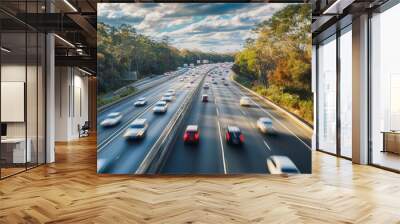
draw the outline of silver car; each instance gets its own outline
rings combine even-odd
[[[250,106],[251,105],[250,98],[248,97],[241,97],[240,102],[240,106]]]
[[[129,140],[138,139],[143,138],[144,137],[148,127],[148,124],[146,119],[136,119],[130,124],[124,135],[125,138]]]
[[[272,120],[270,118],[264,117],[262,117],[257,120],[257,127],[260,131],[261,132],[265,134],[276,134],[275,129],[273,127]]]
[[[300,172],[296,165],[293,163],[291,159],[285,156],[271,156],[266,160],[268,171],[272,174],[299,174]]]
[[[174,89],[170,89],[166,92],[168,93],[172,96],[175,96],[176,94],[175,90]]]
[[[158,101],[155,105],[153,109],[153,112],[156,113],[163,113],[167,112],[168,105],[166,101]]]
[[[146,105],[147,103],[146,99],[143,97],[141,98],[139,98],[134,104],[135,107],[138,107]]]
[[[173,95],[172,94],[168,92],[169,93],[166,93],[162,96],[161,101],[171,102],[173,99]]]
[[[110,127],[116,125],[120,122],[122,118],[122,114],[119,112],[111,112],[113,113],[109,113],[105,119],[100,123],[101,126],[106,127]]]

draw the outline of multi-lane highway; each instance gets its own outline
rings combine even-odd
[[[183,106],[184,99],[197,87],[201,88],[199,93],[193,96],[190,109],[186,111],[184,119],[176,126],[170,145],[165,148],[166,152],[157,171],[164,174],[229,174],[252,173],[269,173],[265,160],[271,156],[281,155],[285,156],[293,162],[301,173],[311,173],[311,130],[300,124],[287,114],[234,83],[231,79],[230,67],[224,64],[208,65],[208,69],[198,67],[196,71],[188,70],[185,74],[175,77],[112,107],[99,115],[99,123],[110,112],[121,112],[124,116],[120,124],[111,128],[98,127],[98,171],[102,173],[135,173],[141,163],[161,135],[166,134],[164,130],[168,123],[174,116],[179,107]],[[128,125],[134,118],[146,118],[149,122],[149,127],[146,135],[143,140],[131,142],[125,140],[122,136]],[[163,115],[155,115],[152,111],[153,104],[160,99],[167,90],[172,88],[176,90],[176,99],[169,105],[168,112]],[[244,144],[236,146],[226,143],[226,130],[228,126],[235,126],[239,127],[244,137]],[[183,139],[186,125],[198,125],[199,137],[199,144],[186,144]],[[267,117],[271,119],[276,135],[262,134],[256,127],[257,120],[261,117]],[[148,101],[146,107],[138,108],[133,106],[133,102],[141,97],[146,97]],[[250,106],[240,106],[239,102],[242,96],[250,97]],[[208,102],[202,102],[202,95],[208,95]],[[182,76],[187,78],[182,82]],[[208,84],[209,88],[202,88]],[[197,75],[191,77],[192,73]],[[210,68],[214,68],[209,73]]]
[[[161,83],[157,83],[151,88],[112,106],[99,113],[98,118],[97,152],[98,172],[105,173],[116,173],[120,174],[129,173],[134,173],[153,145],[161,135],[165,127],[174,115],[178,108],[181,106],[184,99],[190,91],[193,91],[194,87],[199,84],[202,77],[201,75],[193,77],[190,70],[189,72],[192,82],[180,80],[182,75],[174,77]],[[129,125],[134,119],[146,118],[149,127],[144,139],[136,141],[127,141],[123,136]],[[172,102],[168,103],[168,111],[164,114],[155,114],[152,110],[156,102],[160,100],[162,95],[170,89],[174,89],[177,93]],[[105,119],[108,114],[114,112],[120,112],[123,116],[119,124],[111,127],[103,127],[99,124]],[[147,104],[142,107],[135,107],[134,102],[143,97],[146,98]],[[189,75],[185,73],[183,75]]]

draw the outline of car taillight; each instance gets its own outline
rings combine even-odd
[[[195,133],[194,137],[196,141],[197,140],[199,139],[199,133]]]
[[[185,133],[184,136],[184,141],[186,141],[189,137],[188,133]]]
[[[231,140],[230,139],[230,135],[227,131],[226,136],[227,141]]]
[[[244,142],[244,135],[242,134],[240,134],[240,141],[243,142]]]

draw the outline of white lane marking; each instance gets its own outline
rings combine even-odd
[[[224,174],[227,174],[226,162],[225,159],[224,150],[222,138],[220,124],[218,120],[217,121],[219,133],[219,135],[221,147],[222,158],[223,162]]]
[[[217,106],[216,108],[217,116],[219,116],[219,110]]]
[[[239,110],[243,113],[242,114],[246,116],[247,115],[245,111],[241,110]]]
[[[266,141],[264,139],[263,141],[264,143],[270,151],[272,151],[270,147]]]
[[[311,150],[311,147],[308,145],[302,140],[293,132],[278,119],[271,114],[271,113],[267,111],[258,104],[250,97],[249,98],[251,101],[252,102],[265,113],[267,114],[275,120],[283,127],[287,130],[294,136],[309,149]],[[243,94],[239,88],[238,87],[239,91],[238,92],[243,96],[247,96]]]

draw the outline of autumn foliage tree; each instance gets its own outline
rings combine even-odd
[[[240,80],[246,80],[254,88],[264,93],[263,94],[286,107],[305,119],[311,122],[312,118],[311,67],[311,6],[308,4],[292,4],[275,13],[271,18],[256,25],[253,31],[257,38],[246,41],[244,50],[236,54],[234,68]]]

